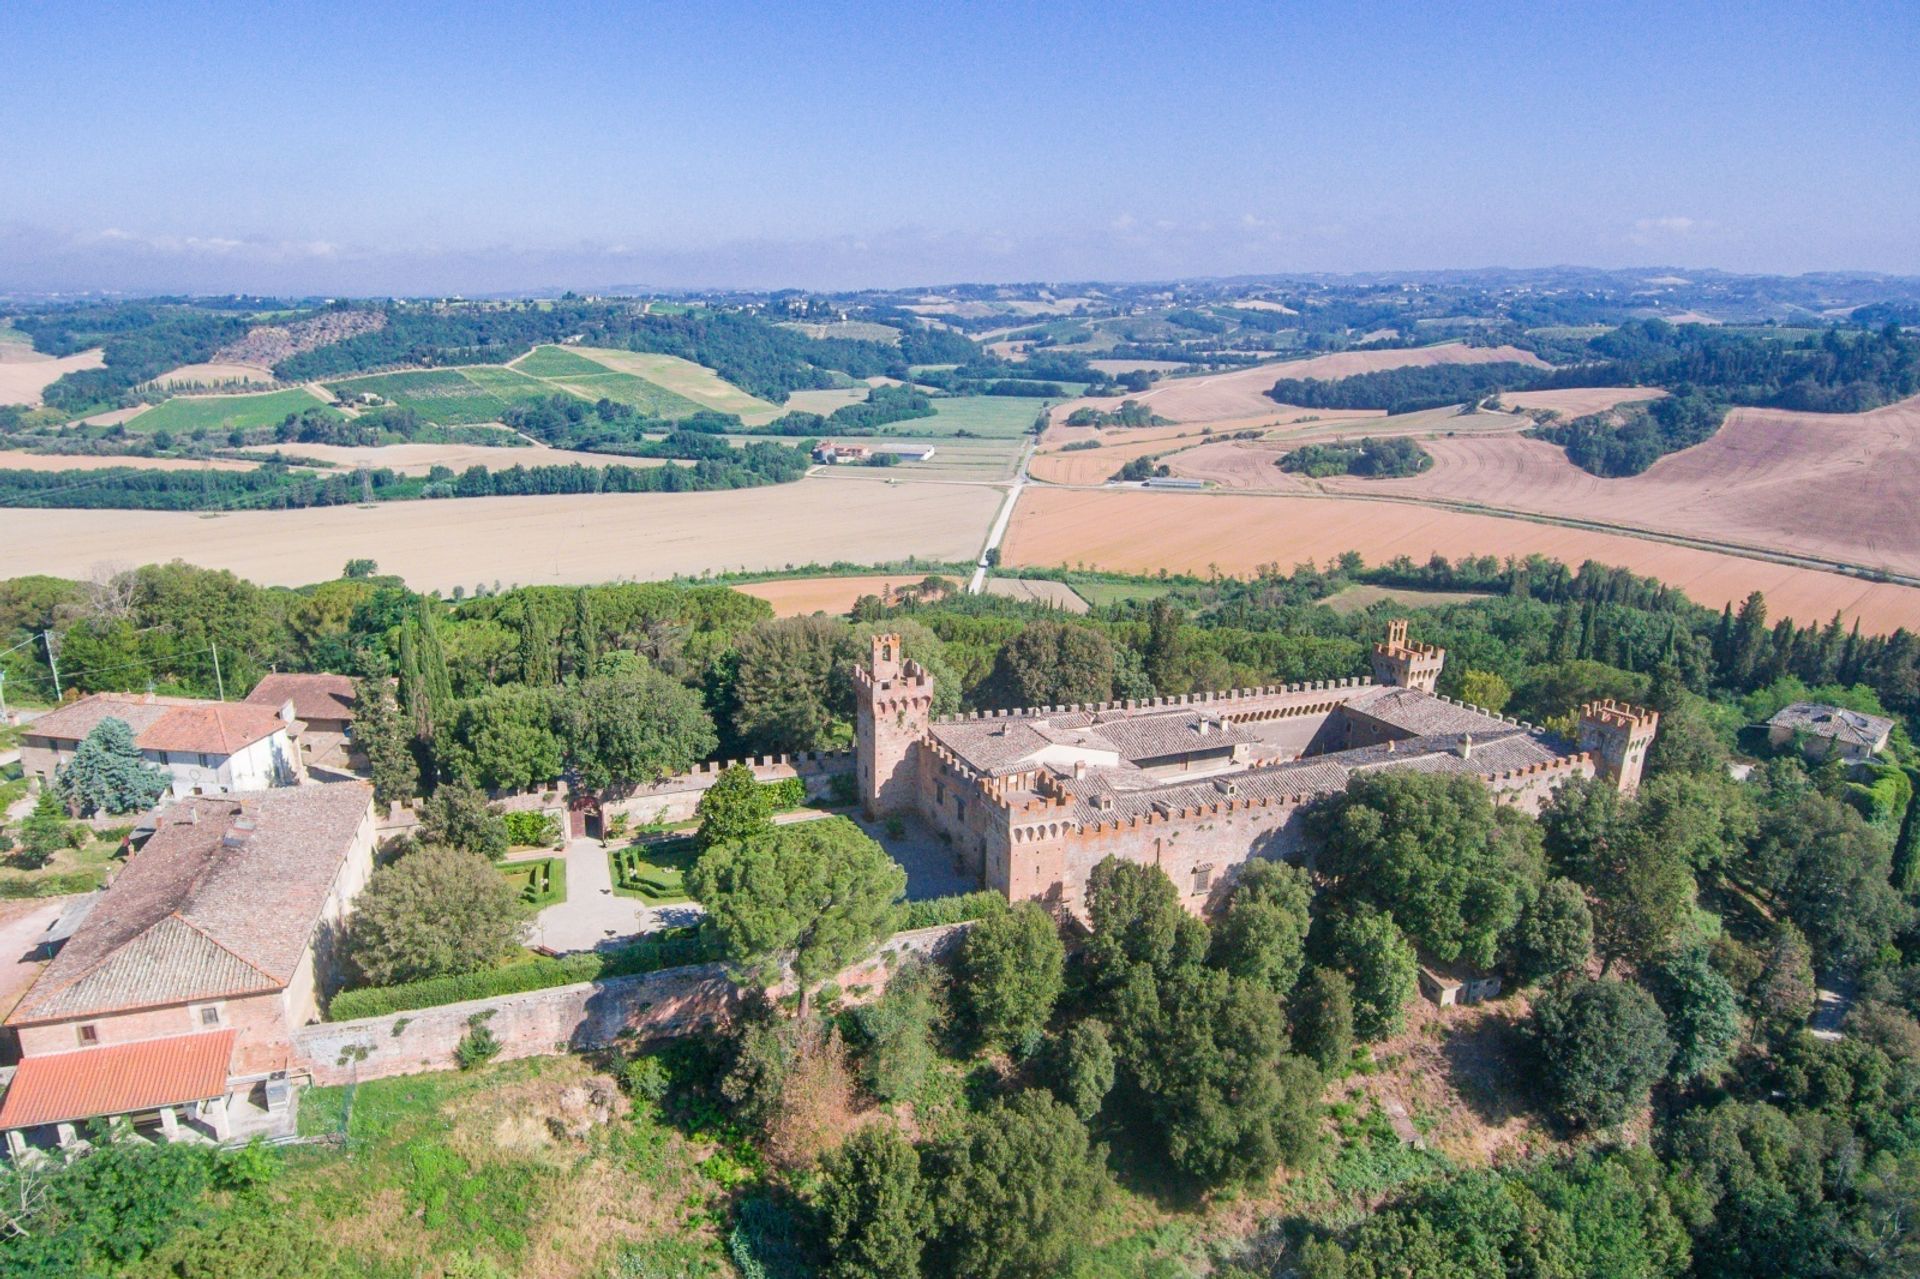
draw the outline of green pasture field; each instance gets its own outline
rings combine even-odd
[[[163,430],[179,435],[203,429],[213,433],[275,426],[289,415],[316,409],[329,418],[341,416],[307,391],[297,388],[260,394],[200,396],[176,396],[133,417],[126,423],[128,430],[151,434]]]
[[[497,421],[511,403],[541,399],[556,392],[544,383],[497,365],[471,368],[420,370],[344,380],[327,384],[330,390],[349,395],[367,393],[378,395],[399,407],[411,409],[427,420],[443,425],[479,424]]]
[[[914,420],[913,428],[917,436],[949,435],[960,430],[966,430],[978,436],[990,438],[1016,438],[1027,433],[1042,408],[1053,401],[1039,398],[987,396],[961,396],[933,399],[936,417]]]
[[[1385,587],[1368,584],[1354,584],[1320,601],[1342,617],[1360,612],[1378,602],[1389,601],[1404,607],[1440,607],[1471,602],[1492,597],[1485,592],[1431,591]]]
[[[511,367],[518,372],[537,378],[568,378],[598,375],[606,372],[606,367],[559,346],[546,345],[535,348],[532,352],[512,363]]]
[[[604,398],[633,407],[646,416],[666,418],[688,417],[700,411],[703,406],[636,375],[608,371],[595,365],[597,371],[589,376],[573,376],[552,379],[548,382],[555,390],[570,393],[592,401]]]
[[[923,445],[935,447],[935,456],[924,461],[903,460],[893,466],[884,468],[849,465],[830,468],[835,477],[871,479],[941,479],[989,482],[1011,479],[1022,445],[1015,439],[969,439],[884,433],[877,436],[855,436],[833,437],[848,443],[882,447],[898,445]],[[931,421],[919,418],[916,423],[900,423],[904,426]]]
[[[1131,601],[1159,599],[1176,589],[1176,583],[1121,582],[1087,581],[1073,581],[1072,589],[1094,607]]]

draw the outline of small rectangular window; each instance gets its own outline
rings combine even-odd
[[[208,1026],[219,1026],[221,1019],[219,1007],[207,1006],[199,1010],[201,1024]]]
[[[1194,868],[1193,875],[1193,894],[1209,892],[1211,880],[1211,867],[1207,866]]]
[[[78,1027],[78,1041],[82,1044],[93,1044],[98,1042],[97,1026],[93,1024],[83,1024]]]

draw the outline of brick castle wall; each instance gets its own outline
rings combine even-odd
[[[308,1072],[316,1084],[334,1084],[453,1068],[456,1048],[476,1014],[491,1013],[485,1024],[502,1045],[500,1059],[508,1060],[678,1037],[724,1026],[735,1013],[742,993],[719,964],[708,964],[515,994],[375,1017],[302,1027],[292,1034],[296,1069]],[[847,1000],[858,1003],[878,996],[904,956],[945,957],[971,925],[957,924],[904,932],[889,938],[873,956],[845,970],[835,979]]]

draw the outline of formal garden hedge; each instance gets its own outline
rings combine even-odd
[[[520,889],[522,902],[530,907],[539,908],[564,900],[566,896],[566,868],[564,860],[555,857],[501,863],[498,867],[501,874]]]
[[[903,931],[967,922],[1003,912],[1009,908],[1006,898],[993,890],[979,890],[972,892],[906,903],[899,928]]]
[[[435,978],[383,987],[371,987],[341,992],[331,999],[327,1011],[329,1021],[341,1021],[513,994],[614,977],[639,975],[671,968],[711,962],[721,958],[719,946],[696,925],[655,933],[616,950],[538,959],[476,973]]]
[[[636,897],[657,904],[685,901],[689,897],[684,882],[684,875],[696,859],[697,851],[694,839],[690,837],[644,841],[609,850],[614,890],[618,895]]]

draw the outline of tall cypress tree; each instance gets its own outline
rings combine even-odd
[[[589,589],[583,588],[576,592],[571,649],[572,675],[579,680],[587,680],[595,674],[599,658],[599,639],[597,621],[594,616]]]
[[[423,741],[431,738],[433,726],[431,698],[426,686],[421,668],[417,640],[418,623],[414,618],[407,618],[401,625],[399,664],[399,697],[401,707],[410,721],[414,737]]]
[[[418,651],[421,676],[428,699],[432,721],[436,724],[443,720],[452,707],[453,691],[443,645],[428,602],[424,597],[418,606],[418,624],[419,632]]]

